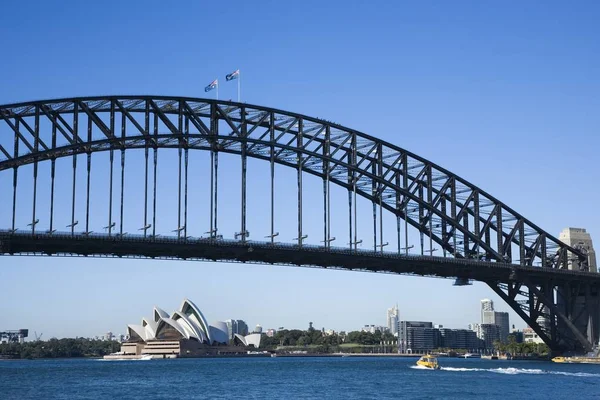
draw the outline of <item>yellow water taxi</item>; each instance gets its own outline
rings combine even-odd
[[[577,356],[573,357],[566,357],[558,356],[560,357],[556,357],[552,358],[552,361],[556,363],[582,364],[600,364],[600,358],[598,357]]]
[[[416,364],[419,366],[424,367],[431,369],[440,369],[437,359],[437,358],[427,355],[426,356],[422,356],[417,362]]]

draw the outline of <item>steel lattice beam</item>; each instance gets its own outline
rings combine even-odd
[[[408,248],[408,224],[420,232],[420,253],[426,252],[425,238],[429,238],[428,251],[433,252],[434,243],[440,246],[445,256],[456,259],[485,261],[492,265],[515,265],[544,270],[544,274],[568,269],[571,260],[579,271],[587,271],[587,256],[579,250],[568,246],[475,185],[439,166],[397,146],[331,122],[271,108],[233,102],[192,98],[157,96],[108,96],[31,102],[0,106],[0,139],[5,135],[13,141],[13,148],[0,145],[0,171],[13,169],[13,230],[19,167],[33,163],[35,172],[40,162],[52,162],[52,194],[54,189],[54,162],[63,157],[73,157],[73,205],[70,232],[75,235],[75,186],[78,154],[87,154],[87,211],[89,215],[91,155],[105,150],[110,153],[110,209],[108,219],[108,234],[112,236],[113,228],[122,236],[125,158],[127,149],[145,149],[145,176],[144,236],[151,227],[155,237],[157,150],[164,148],[179,149],[178,236],[187,234],[188,151],[205,150],[211,153],[211,237],[217,237],[218,171],[219,153],[238,154],[242,161],[242,205],[241,238],[246,241],[245,195],[246,191],[246,161],[248,157],[270,162],[272,182],[275,164],[297,169],[298,197],[298,246],[302,247],[302,177],[305,172],[323,179],[323,241],[325,249],[330,247],[329,184],[335,184],[348,190],[350,247],[356,249],[357,237],[356,195],[372,202],[374,251],[383,251],[383,210],[392,213],[397,219],[398,253],[402,250],[401,235],[405,236],[405,247]],[[115,228],[112,207],[114,150],[120,155],[120,227]],[[545,306],[552,308],[556,302],[554,292],[559,289],[540,289],[539,281],[528,284],[528,296],[547,297]],[[551,309],[553,319],[562,321],[584,347],[585,343],[569,323],[582,317],[559,309]],[[530,306],[525,310],[512,294],[506,294],[506,300],[518,305],[519,312],[532,318],[542,312]],[[152,217],[149,222],[149,172],[154,170]],[[32,233],[35,233],[36,217],[35,180],[37,176],[34,171],[34,188]],[[543,333],[547,339],[558,346],[558,333]],[[489,281],[490,286],[498,292],[507,281]],[[271,242],[276,234],[271,211]],[[560,289],[565,302],[572,300],[564,289]],[[86,217],[85,234],[89,235],[89,222]],[[87,127],[79,123],[80,116],[87,121]],[[460,272],[462,277],[479,279]],[[271,204],[275,191],[271,186]],[[150,170],[150,149],[153,156]]]

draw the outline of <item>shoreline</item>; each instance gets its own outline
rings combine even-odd
[[[237,354],[202,355],[191,357],[182,357],[164,358],[167,359],[216,358],[305,358],[309,357],[316,358],[344,358],[348,357],[361,358],[385,357],[402,358],[419,358],[423,355],[417,354],[379,353],[268,353],[250,354],[241,353]],[[91,356],[87,357],[83,357],[29,358],[0,358],[0,361],[26,361],[49,360],[118,360],[122,361],[129,360],[139,360],[145,356],[135,356],[131,357],[116,356],[108,358],[105,356]],[[539,357],[514,357],[511,361],[549,361],[549,358]],[[163,357],[151,357],[146,359],[158,360],[163,359]],[[459,356],[449,357],[445,356],[439,357],[437,358],[465,358]],[[506,357],[491,361],[507,361]]]

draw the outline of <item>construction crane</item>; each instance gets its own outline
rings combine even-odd
[[[39,336],[35,330],[34,332],[35,340],[37,341],[41,340],[43,333],[40,333]]]

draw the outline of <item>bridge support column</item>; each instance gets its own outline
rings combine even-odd
[[[592,350],[593,345],[598,343],[600,315],[600,293],[598,288],[582,281],[568,281],[557,284],[549,281],[535,283],[529,279],[515,273],[511,275],[511,282],[506,283],[498,282],[487,282],[490,287],[514,309],[517,313],[539,336],[550,348],[555,353],[569,352],[584,353]]]

